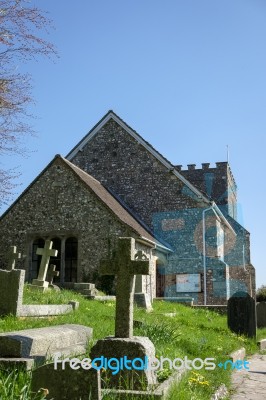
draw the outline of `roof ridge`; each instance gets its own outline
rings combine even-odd
[[[88,134],[84,136],[80,142],[67,154],[66,158],[71,161],[78,151],[82,148],[97,134],[98,130],[108,122],[112,118],[116,123],[120,124],[122,128],[126,129],[127,133],[133,136],[137,140],[156,158],[163,164],[168,168],[173,171],[176,176],[193,192],[205,202],[209,204],[210,199],[181,174],[176,170],[174,165],[159,152],[147,141],[137,132],[132,128],[121,118],[113,111],[109,110],[99,122],[90,130]]]

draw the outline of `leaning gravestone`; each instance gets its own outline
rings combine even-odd
[[[37,248],[36,254],[42,256],[40,267],[37,279],[33,279],[31,287],[36,288],[43,291],[47,289],[50,283],[46,280],[50,257],[56,257],[59,251],[52,248],[53,244],[54,243],[50,240],[46,240],[45,243],[44,248]]]
[[[119,238],[118,247],[112,259],[102,261],[100,268],[101,275],[108,274],[117,275],[116,297],[115,337],[107,337],[98,341],[91,351],[90,357],[93,359],[101,357],[108,359],[114,359],[121,360],[124,356],[129,360],[138,359],[138,365],[131,369],[121,368],[117,374],[111,373],[111,369],[106,369],[105,374],[108,387],[119,389],[140,390],[146,390],[156,383],[156,377],[154,371],[142,368],[145,359],[150,359],[155,358],[155,351],[153,343],[146,337],[133,337],[133,303],[134,297],[135,275],[140,274],[149,275],[151,267],[149,260],[144,260],[140,257],[135,258],[135,240],[132,238]]]
[[[10,271],[16,268],[15,267],[16,260],[21,259],[21,253],[18,253],[17,251],[17,247],[15,246],[11,246],[8,255],[8,268],[6,268]]]
[[[47,275],[46,279],[49,285],[48,287],[58,291],[60,291],[60,288],[56,285],[53,282],[54,277],[59,277],[60,274],[59,271],[56,271],[56,265],[52,264],[50,264],[48,268]]]
[[[255,301],[248,293],[244,292],[236,292],[228,301],[227,310],[227,314],[228,326],[234,333],[245,335],[249,337],[256,337],[256,316]]]
[[[266,301],[263,301],[256,304],[257,320],[257,327],[260,328],[265,328],[266,326]]]

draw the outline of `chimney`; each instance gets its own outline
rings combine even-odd
[[[189,170],[195,170],[196,164],[189,164],[187,165],[188,169]]]
[[[182,165],[176,165],[175,168],[177,171],[181,171],[182,169]]]

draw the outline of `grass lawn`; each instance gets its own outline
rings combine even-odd
[[[201,309],[196,309],[170,302],[157,301],[153,302],[153,312],[147,313],[138,307],[134,309],[134,320],[138,322],[134,331],[134,335],[141,336],[148,336],[154,344],[157,358],[163,357],[171,359],[186,357],[191,360],[198,358],[215,358],[215,364],[226,361],[229,353],[241,347],[245,347],[248,355],[257,352],[256,341],[232,333],[227,327],[226,316],[222,316],[215,312]],[[62,316],[45,318],[17,318],[10,316],[0,319],[0,332],[10,331],[68,323],[81,324],[93,327],[93,341],[89,344],[89,348],[99,339],[114,333],[115,302],[100,302],[93,300],[86,300],[81,296],[70,291],[50,292],[43,294],[32,292],[25,286],[24,304],[64,304],[71,300],[76,300],[80,302],[80,308],[71,314]],[[190,371],[177,387],[172,390],[168,400],[208,400],[222,382],[229,386],[231,371],[217,368],[210,371],[203,369]],[[0,374],[0,400],[30,400],[29,390],[30,378],[14,370],[9,374],[3,370]],[[158,374],[161,380],[166,378],[171,372],[166,361],[164,369]],[[260,329],[258,333],[258,339],[266,338],[266,329]],[[110,396],[105,396],[104,400],[112,399]],[[38,400],[44,397],[40,396]]]

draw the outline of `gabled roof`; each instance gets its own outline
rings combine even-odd
[[[134,130],[116,114],[110,109],[103,117],[89,132],[67,155],[66,158],[68,161],[72,161],[76,154],[83,149],[86,144],[95,136],[106,123],[112,119],[118,124],[130,135],[147,150],[170,171],[183,182],[186,187],[195,195],[198,200],[206,203],[206,207],[212,206],[222,219],[224,224],[234,233],[235,233],[232,227],[224,215],[220,211],[216,204],[204,193],[199,190],[179,172],[177,170],[174,165],[170,162],[154,148],[151,144],[146,141]]]
[[[69,161],[59,155],[58,157],[72,169],[75,173],[86,185],[120,220],[132,229],[143,238],[153,242],[159,246],[167,250],[172,251],[168,248],[161,243],[157,242],[152,234],[145,228],[141,224],[129,211],[125,209],[118,199],[113,196],[100,182],[90,175]]]
[[[147,230],[144,226],[142,226],[141,222],[120,204],[118,199],[113,196],[108,191],[102,184],[90,175],[76,166],[58,154],[54,158],[38,176],[34,180],[22,193],[10,207],[5,212],[0,219],[1,221],[4,217],[14,206],[30,189],[51,166],[55,161],[60,160],[68,168],[70,168],[75,174],[86,186],[89,190],[95,194],[98,198],[120,221],[126,225],[135,232],[139,236],[141,240],[148,242],[156,246],[155,247],[168,252],[173,252],[170,248],[163,244],[158,240],[156,240],[152,233]]]
[[[201,192],[193,185],[181,174],[176,170],[174,165],[172,164],[162,155],[149,143],[143,139],[140,135],[127,124],[116,114],[111,110],[89,131],[89,133],[67,154],[66,159],[71,161],[79,151],[81,151],[88,142],[93,139],[93,138],[108,121],[112,119],[118,124],[139,143],[145,147],[151,154],[183,182],[199,199],[209,204],[210,200],[207,195],[205,195]]]

